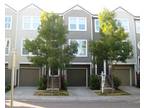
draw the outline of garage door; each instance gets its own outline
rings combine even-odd
[[[7,68],[5,68],[5,82],[6,84],[10,84],[11,82],[11,70]]]
[[[39,69],[31,68],[21,68],[20,70],[19,81],[19,85],[22,86],[36,86],[39,78]]]
[[[86,86],[86,69],[68,69],[67,72],[67,76],[68,86]]]
[[[124,85],[130,85],[130,69],[113,69],[113,75],[116,76],[121,80],[123,86]]]

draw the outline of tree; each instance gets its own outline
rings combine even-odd
[[[94,59],[93,60],[92,59],[93,63],[99,62],[103,62],[105,59],[108,66],[111,67],[113,63],[114,62],[119,62],[117,61],[126,62],[126,60],[132,57],[133,55],[132,47],[131,43],[128,39],[128,33],[125,32],[123,27],[122,27],[120,23],[117,23],[116,19],[115,21],[115,13],[110,11],[106,9],[104,9],[100,14],[99,12],[99,16],[98,16],[100,24],[100,31],[101,39],[99,40],[94,40],[90,42],[90,51],[93,56]],[[111,76],[111,69],[110,67],[109,69],[109,73]]]
[[[53,13],[49,13],[43,12],[41,16],[41,24],[38,28],[38,36],[33,40],[26,39],[25,44],[25,48],[35,56],[31,56],[28,58],[34,65],[39,66],[41,67],[46,66],[46,68],[47,72],[50,68],[63,70],[70,61],[75,57],[74,54],[75,53],[77,52],[77,45],[76,43],[68,44],[67,43],[66,37],[68,32],[67,29],[68,28],[64,25],[63,18]]]

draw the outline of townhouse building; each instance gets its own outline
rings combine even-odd
[[[35,67],[29,61],[27,57],[29,56],[33,56],[33,54],[28,52],[23,45],[26,38],[30,39],[34,39],[38,35],[37,28],[40,23],[40,15],[43,10],[34,4],[31,4],[18,11],[17,11],[8,5],[6,5],[5,12],[5,38],[6,42],[5,55],[5,67],[6,83],[10,83],[11,70],[10,68],[12,60],[12,52],[15,47],[16,53],[16,58],[15,81],[15,86],[36,86],[38,80],[42,75],[46,73],[45,68]],[[70,65],[64,73],[65,77],[68,82],[68,86],[82,86],[89,87],[89,79],[92,72],[92,65],[91,60],[92,58],[90,54],[88,46],[90,40],[96,40],[100,39],[98,15],[91,13],[79,5],[75,5],[75,6],[62,13],[58,14],[63,17],[64,23],[68,27],[67,42],[76,41],[78,44],[78,51],[75,58],[70,62]],[[113,74],[117,76],[121,79],[123,85],[136,85],[136,72],[139,72],[139,58],[140,60],[139,53],[140,52],[139,45],[140,35],[139,28],[140,30],[139,24],[140,18],[139,16],[135,16],[130,13],[126,10],[121,7],[119,7],[113,10],[116,14],[116,18],[121,24],[124,28],[126,33],[128,31],[128,38],[131,42],[133,47],[134,56],[130,59],[128,59],[126,63],[119,62],[113,65]],[[95,65],[96,70],[96,74],[101,74],[99,73],[103,70],[103,66],[99,64]],[[57,79],[57,84],[59,80],[59,70],[55,74],[55,79]],[[49,79],[52,73],[49,73]]]

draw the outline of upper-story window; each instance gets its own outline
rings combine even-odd
[[[22,56],[28,56],[29,54],[28,50],[26,50],[25,46],[24,48],[25,40],[23,40],[22,43]]]
[[[115,19],[117,20],[117,24],[122,26],[124,28],[125,32],[129,32],[129,23],[128,19]]]
[[[136,33],[140,33],[140,21],[135,21],[136,27]]]
[[[8,55],[10,50],[10,39],[6,38],[5,41],[5,54]]]
[[[87,40],[83,40],[77,39],[79,40],[75,39],[71,39],[69,40],[69,44],[72,42],[77,42],[78,44],[78,48],[77,46],[78,51],[75,55],[78,57],[87,57]]]
[[[12,16],[5,16],[5,29],[10,30],[12,26]]]
[[[40,24],[40,17],[36,16],[23,16],[23,29],[26,30],[37,30],[37,29]]]
[[[99,32],[100,30],[100,24],[98,19],[95,19],[95,32]]]
[[[69,31],[86,31],[87,29],[87,22],[85,17],[69,17],[68,22]]]

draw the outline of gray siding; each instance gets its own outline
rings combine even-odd
[[[92,18],[91,15],[86,12],[82,10],[71,10],[71,11],[67,13],[62,17],[64,17],[64,21],[65,25],[69,26],[68,25],[68,18],[71,17],[86,17],[87,23],[87,30],[85,31],[69,31],[68,36],[67,38],[70,39],[83,39],[87,40],[87,48],[89,44],[89,40],[91,40],[92,35],[91,31],[92,27],[91,22],[92,22]],[[88,53],[88,57],[77,57],[72,61],[75,62],[88,62],[92,61],[90,59],[90,55],[88,51],[87,55]]]

